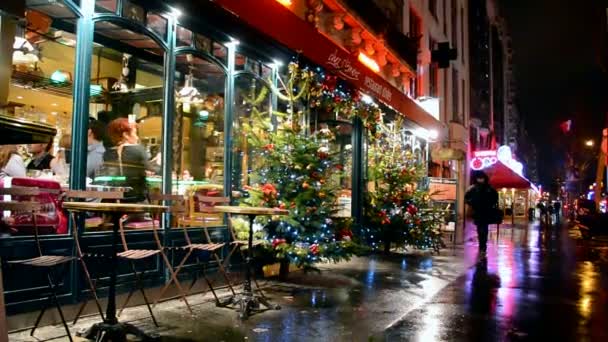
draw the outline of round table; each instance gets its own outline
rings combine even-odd
[[[93,325],[84,335],[88,338],[94,338],[98,341],[121,341],[125,340],[127,334],[132,334],[140,337],[145,340],[149,338],[145,333],[131,324],[118,322],[116,315],[116,270],[118,266],[117,248],[119,236],[119,229],[120,219],[124,214],[147,213],[156,213],[167,212],[170,208],[167,206],[132,203],[105,203],[83,202],[63,202],[62,207],[71,212],[93,212],[109,214],[112,218],[113,226],[112,252],[111,257],[112,266],[110,273],[110,282],[108,296],[108,302],[104,322]]]
[[[227,213],[245,215],[249,218],[248,247],[246,262],[246,275],[242,294],[230,298],[227,304],[235,304],[239,305],[240,317],[245,320],[250,314],[252,310],[259,307],[259,303],[270,309],[280,309],[279,305],[271,305],[263,295],[254,295],[251,284],[251,275],[253,240],[253,226],[255,218],[259,215],[273,216],[278,215],[284,216],[289,214],[288,210],[276,208],[236,206],[214,206],[214,211],[221,213]]]

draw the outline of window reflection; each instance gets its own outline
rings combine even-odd
[[[198,202],[200,196],[221,196],[223,192],[224,170],[224,110],[225,74],[222,68],[203,58],[187,54],[177,55],[175,88],[176,92],[173,143],[173,192],[186,196],[189,220],[188,225],[199,225],[202,219],[208,219],[200,209],[203,204]]]
[[[249,172],[261,164],[265,161],[256,158],[257,152],[249,146],[245,127],[252,127],[254,120],[260,120],[263,118],[267,118],[271,115],[270,94],[267,84],[259,78],[251,74],[242,74],[235,79],[235,112],[233,124],[233,145],[234,149],[233,158],[233,171],[232,178],[233,190],[241,192],[244,186],[249,185]]]
[[[39,231],[43,234],[63,234],[67,232],[67,224],[58,203],[59,189],[67,185],[70,162],[73,80],[73,68],[75,59],[76,32],[73,23],[77,16],[60,0],[42,4],[35,1],[26,1],[25,21],[19,22],[0,18],[3,23],[2,33],[8,33],[0,39],[9,38],[13,44],[4,44],[0,53],[11,57],[0,67],[10,73],[10,82],[6,91],[0,91],[0,114],[14,117],[24,121],[52,126],[57,130],[57,135],[46,137],[46,142],[36,138],[39,143],[27,145],[12,145],[0,146],[0,187],[38,187],[42,193],[34,198],[12,198],[12,200],[34,200],[44,204],[43,208],[37,216]],[[30,235],[34,233],[32,215],[16,212],[4,212],[0,232],[3,237],[14,235]]]
[[[92,52],[91,71],[91,99],[88,124],[87,175],[92,189],[122,191],[126,194],[124,202],[133,203],[147,203],[150,192],[160,191],[162,179],[161,168],[161,153],[163,86],[163,67],[164,57],[163,50],[147,35],[110,22],[100,22],[95,25],[95,44]],[[126,229],[149,229],[158,222],[153,221],[149,215],[129,216],[125,224]],[[88,221],[90,229],[98,229],[99,218],[90,217]]]

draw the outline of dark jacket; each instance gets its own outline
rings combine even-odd
[[[125,145],[122,146],[122,151],[119,156],[119,147],[108,148],[105,152],[103,158],[104,159],[103,174],[111,176],[124,176],[125,180],[119,185],[131,187],[132,190],[124,194],[128,202],[141,202],[146,200],[148,196],[148,189],[146,179],[146,172],[149,168],[147,154],[143,146],[139,145]]]
[[[475,224],[490,224],[495,218],[494,210],[498,207],[498,192],[488,184],[485,184],[475,184],[465,193],[465,202],[471,206],[473,210],[473,216]]]
[[[44,154],[31,160],[27,166],[27,170],[40,170],[51,169],[50,162],[55,157],[46,152]]]

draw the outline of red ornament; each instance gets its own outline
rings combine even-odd
[[[410,204],[407,208],[407,212],[412,215],[415,215],[417,213],[418,209],[412,204]]]
[[[344,170],[344,166],[341,164],[336,164],[335,168],[339,170],[339,171],[343,171]]]
[[[284,239],[277,239],[279,238],[272,240],[272,247],[275,248],[280,245],[286,243],[286,240]]]
[[[275,145],[273,144],[268,144],[264,146],[263,149],[267,151],[271,151],[274,150]]]
[[[309,247],[310,252],[314,255],[317,255],[319,252],[319,246],[318,244],[314,244]]]

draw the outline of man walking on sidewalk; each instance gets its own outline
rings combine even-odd
[[[480,258],[484,257],[486,253],[488,236],[488,225],[496,222],[496,213],[498,205],[498,193],[489,183],[489,177],[482,171],[476,171],[473,173],[474,185],[465,193],[465,202],[472,207],[474,222],[477,228],[479,247],[479,254]]]

